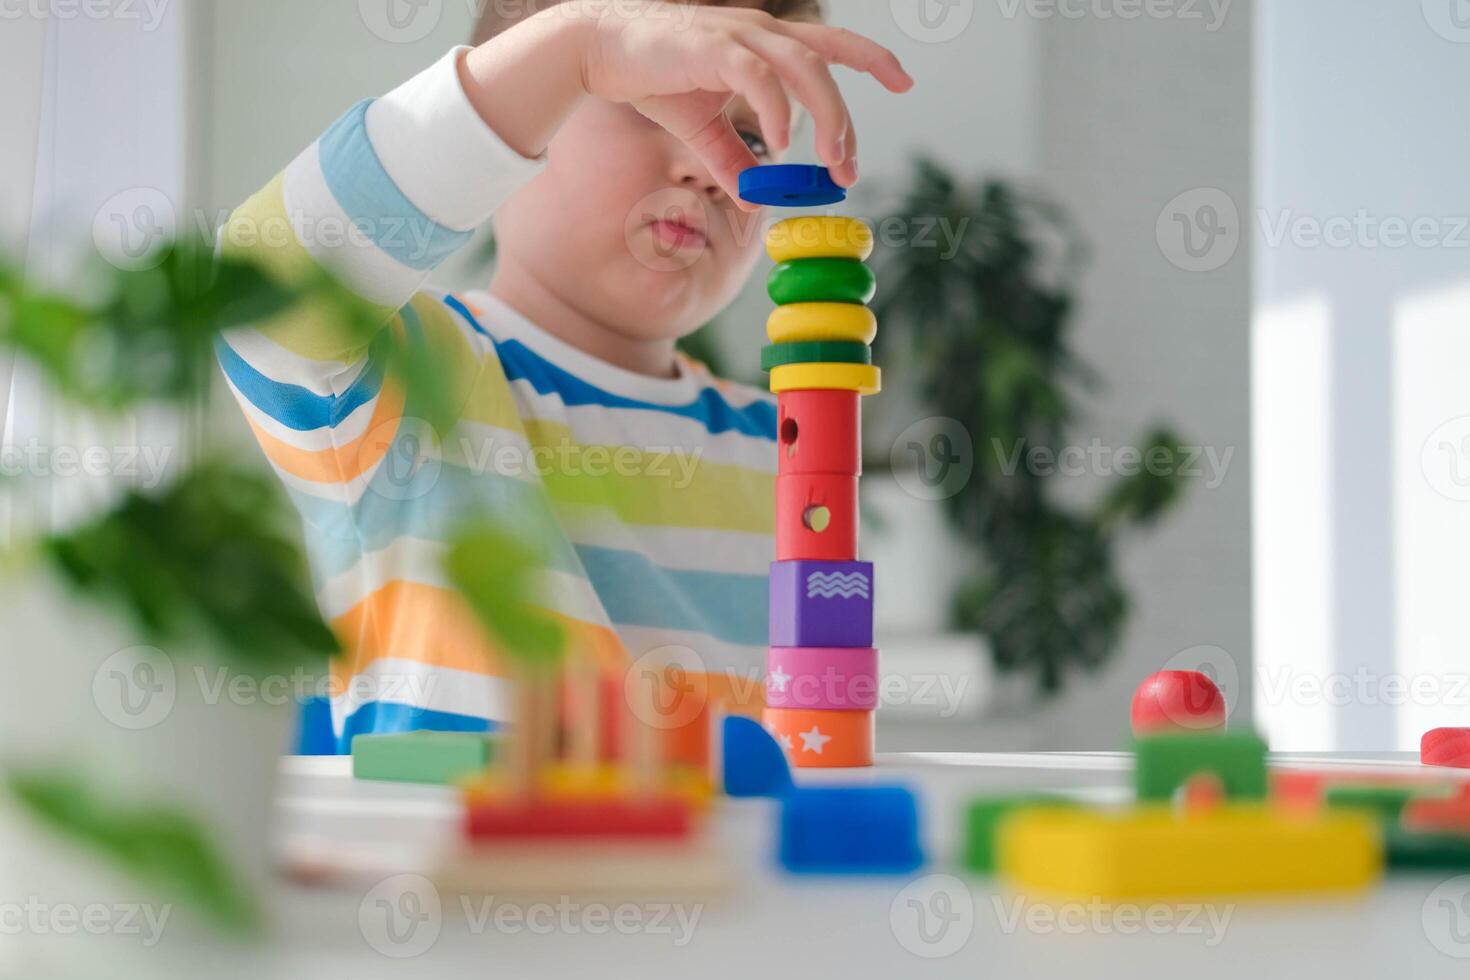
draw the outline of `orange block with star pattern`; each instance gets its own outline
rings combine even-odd
[[[873,762],[875,717],[873,711],[861,710],[777,709],[767,707],[764,712],[764,725],[782,747],[791,765],[802,768],[840,768],[870,766]]]

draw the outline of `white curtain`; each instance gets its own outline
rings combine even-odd
[[[0,224],[8,256],[22,260],[27,278],[64,293],[76,289],[83,269],[101,253],[115,262],[128,262],[139,244],[183,226],[187,183],[188,108],[186,68],[187,17],[182,5],[171,4],[152,14],[147,5],[110,9],[108,16],[89,16],[71,4],[65,17],[30,13],[8,21],[0,37],[0,59],[8,83],[0,87],[0,113],[7,136],[0,148],[0,178],[7,189]],[[85,417],[60,405],[34,370],[8,359],[0,361],[0,438],[7,478],[0,481],[0,537],[13,538],[70,523],[126,486],[159,481],[161,463],[176,469],[183,447],[181,420],[167,412],[104,420]]]

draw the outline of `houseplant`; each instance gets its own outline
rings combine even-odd
[[[1061,502],[1054,471],[1025,464],[1030,452],[1055,460],[1078,420],[1077,396],[1099,381],[1076,354],[1070,333],[1077,277],[1086,256],[1078,236],[1059,208],[996,180],[968,187],[933,161],[920,160],[900,204],[877,222],[879,246],[874,259],[880,287],[874,306],[882,326],[877,340],[890,378],[902,378],[924,411],[953,421],[972,442],[973,469],[937,494],[973,566],[955,588],[951,606],[953,626],[982,634],[999,670],[1033,674],[1042,693],[1058,692],[1072,668],[1096,668],[1114,651],[1127,616],[1128,598],[1116,566],[1116,547],[1125,534],[1158,520],[1179,499],[1180,438],[1166,426],[1158,425],[1135,442],[1142,456],[1155,464],[1115,480],[1088,506]],[[945,467],[951,441],[919,446],[907,466]],[[922,229],[946,230],[927,247],[918,240]],[[893,227],[910,232],[895,242],[882,232]],[[868,469],[876,471],[888,462],[880,457]]]

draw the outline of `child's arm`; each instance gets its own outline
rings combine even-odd
[[[411,300],[434,269],[464,242],[501,202],[540,171],[541,163],[512,151],[480,118],[461,88],[456,65],[463,52],[457,51],[385,96],[353,107],[279,175],[234,212],[221,233],[221,251],[260,263],[286,284],[306,283],[324,269],[373,306],[385,326],[400,312],[439,345],[466,345],[440,304]],[[269,429],[273,421],[293,431],[311,431],[336,422],[367,404],[361,397],[372,338],[341,322],[325,304],[305,303],[268,322],[228,334],[219,354],[227,376]],[[477,361],[466,352],[448,362],[468,372]],[[355,396],[340,401],[355,386]]]
[[[857,141],[852,121],[828,66],[837,63],[871,74],[892,91],[907,91],[913,83],[891,51],[855,33],[822,25],[781,21],[759,10],[650,2],[581,0],[547,9],[469,53],[461,68],[466,92],[484,120],[522,154],[539,155],[583,97],[629,103],[692,147],[730,197],[738,201],[738,173],[758,163],[723,112],[735,94],[744,97],[758,115],[767,145],[779,153],[789,145],[792,108],[787,92],[812,112],[818,155],[844,187],[856,182]]]

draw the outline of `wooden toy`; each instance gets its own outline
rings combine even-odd
[[[1425,733],[1421,739],[1421,762],[1426,765],[1460,768],[1470,768],[1470,728],[1459,728],[1447,727],[1434,729]]]
[[[1412,787],[1359,785],[1355,786],[1332,786],[1326,789],[1323,802],[1329,807],[1342,808],[1354,808],[1366,811],[1385,821],[1396,822],[1410,802],[1420,797],[1420,791]]]
[[[1270,799],[1279,806],[1311,810],[1326,804],[1328,790],[1340,787],[1373,787],[1413,789],[1422,797],[1442,797],[1453,793],[1455,784],[1442,778],[1431,778],[1419,775],[1388,773],[1361,773],[1337,771],[1294,769],[1270,769],[1269,774]]]
[[[1401,825],[1390,824],[1384,828],[1384,835],[1388,866],[1392,869],[1404,869],[1450,871],[1462,871],[1470,869],[1470,836],[1457,832],[1415,830]]]
[[[1139,736],[1171,730],[1223,730],[1226,723],[1226,703],[1218,687],[1213,680],[1199,671],[1171,670],[1154,673],[1146,678],[1137,689],[1131,704],[1131,724],[1134,735]]]
[[[352,765],[354,778],[449,785],[481,772],[489,765],[492,757],[492,736],[482,733],[465,733],[418,731],[398,734],[367,734],[355,736],[352,743]]]
[[[904,786],[800,787],[782,797],[779,837],[779,861],[786,870],[796,873],[840,874],[908,873],[924,865],[924,856],[919,841],[919,817],[916,796]]]
[[[973,799],[965,810],[963,829],[964,838],[961,861],[965,867],[980,874],[992,874],[997,868],[997,835],[1000,824],[1005,817],[1020,810],[1042,808],[1051,806],[1076,807],[1076,803],[1066,798],[1037,794]]]
[[[555,798],[508,794],[502,797],[487,795],[474,796],[467,800],[465,820],[466,835],[471,839],[540,838],[604,838],[687,837],[692,831],[692,809],[686,801],[674,796],[643,797],[636,795]]]
[[[770,708],[800,708],[822,710],[874,710],[878,705],[877,650],[872,648],[771,647],[768,652],[766,702]]]
[[[834,474],[794,474],[776,477],[776,557],[778,561],[804,559],[848,561],[856,558],[858,539],[857,505],[858,477]]]
[[[858,260],[837,258],[812,258],[784,262],[777,265],[768,276],[767,289],[771,300],[778,305],[817,302],[835,302],[857,304],[869,304],[876,294],[876,279],[870,267]]]
[[[776,367],[796,363],[847,363],[870,364],[872,356],[871,348],[863,343],[851,341],[797,341],[788,343],[767,345],[762,348],[762,370],[768,372]]]
[[[766,242],[768,255],[775,263],[814,258],[838,258],[865,261],[871,256],[874,245],[874,237],[871,229],[862,221],[846,217],[818,216],[804,216],[784,220],[772,226],[767,235]]]
[[[776,797],[787,793],[794,786],[785,754],[776,739],[759,723],[743,717],[726,717],[723,722],[722,737],[722,759],[723,783],[726,794],[731,797]]]
[[[566,838],[550,840],[514,838],[498,843],[483,841],[440,868],[434,876],[435,886],[444,894],[480,894],[549,897],[603,895],[619,898],[640,893],[663,898],[685,894],[702,896],[725,889],[730,884],[726,858],[714,841],[697,836],[691,838],[627,839]]]
[[[1435,833],[1452,833],[1470,837],[1470,783],[1460,785],[1456,792],[1430,796],[1419,795],[1407,801],[1400,814],[1400,821],[1403,827],[1411,831]]]
[[[866,710],[836,711],[768,708],[765,712],[765,725],[783,749],[790,764],[798,768],[845,768],[873,765],[874,712]]]
[[[1227,799],[1234,801],[1266,799],[1267,794],[1266,743],[1254,733],[1181,733],[1143,737],[1134,743],[1136,793],[1139,801],[1166,802],[1193,776],[1209,773],[1219,779]]]
[[[776,483],[776,563],[772,565],[766,723],[795,765],[809,767],[869,766],[873,753],[873,711],[877,706],[877,652],[872,646],[872,565],[857,562],[858,530],[857,492],[862,460],[860,396],[878,392],[882,378],[867,346],[876,337],[877,319],[865,304],[876,294],[873,273],[861,263],[872,253],[872,230],[852,218],[808,217],[779,222],[767,236],[767,251],[778,264],[768,280],[768,291],[777,306],[768,319],[767,332],[772,344],[761,355],[771,391],[778,395],[778,467]],[[774,172],[769,180],[778,185],[784,176]]]
[[[833,181],[826,167],[800,164],[776,164],[748,168],[739,175],[739,195],[744,200],[758,205],[793,207],[819,207],[842,202],[847,196],[845,189]]]
[[[774,393],[805,389],[826,389],[855,391],[865,396],[877,394],[881,389],[881,370],[873,365],[852,364],[802,363],[776,367],[770,373],[769,389]]]
[[[778,395],[778,473],[782,475],[802,473],[827,473],[857,476],[861,474],[860,396],[856,391],[834,390],[792,390]]]
[[[1312,816],[1288,815],[1266,807],[1228,804],[1206,814],[1179,815],[1163,805],[1116,813],[1054,807],[1022,809],[1002,820],[998,833],[999,869],[1012,885],[1032,896],[1112,900],[1348,891],[1363,889],[1378,878],[1383,864],[1383,850],[1376,822],[1367,814],[1350,810],[1327,810]]]
[[[806,341],[844,341],[871,344],[877,333],[876,315],[868,307],[844,303],[811,302],[776,307],[769,316],[767,323],[767,337],[775,344]]]
[[[875,593],[874,567],[871,562],[794,560],[773,562],[770,569],[769,640],[772,647],[871,647],[873,642],[873,613]]]

